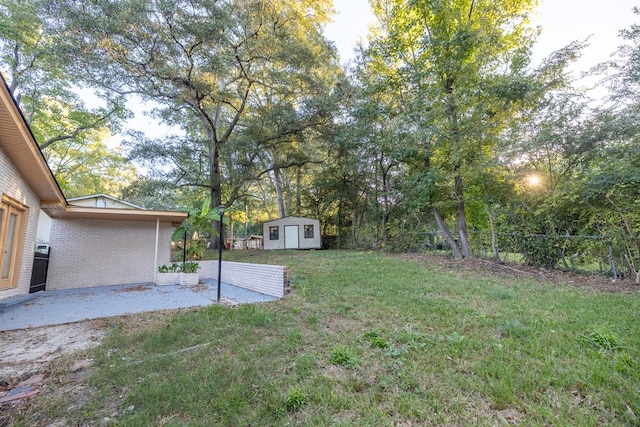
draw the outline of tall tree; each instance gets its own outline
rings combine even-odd
[[[56,24],[50,17],[49,2],[42,0],[0,0],[0,69],[14,98],[22,111],[65,194],[69,196],[106,191],[117,191],[121,184],[132,176],[134,168],[125,166],[125,159],[120,152],[108,148],[105,143],[110,133],[119,130],[126,113],[122,106],[122,98],[105,98],[105,107],[87,108],[79,93],[76,79],[58,55],[59,37]]]
[[[381,23],[380,34],[372,41],[372,47],[391,67],[395,67],[405,84],[407,92],[412,94],[413,111],[419,114],[419,123],[425,148],[421,154],[423,167],[436,180],[431,190],[429,205],[439,226],[449,241],[457,258],[472,256],[465,211],[466,181],[476,173],[475,166],[490,153],[496,142],[496,135],[503,131],[510,114],[527,91],[526,77],[529,49],[534,40],[534,32],[527,27],[527,15],[536,4],[536,0],[373,0],[372,6]],[[450,212],[455,218],[458,240],[454,239],[448,228],[444,214]]]
[[[269,89],[285,96],[297,115],[303,116],[314,115],[316,111],[308,109],[304,98],[319,87],[315,83],[319,73],[335,60],[335,54],[321,33],[321,27],[327,20],[331,9],[329,0],[291,0],[275,2],[252,0],[202,0],[188,1],[150,0],[90,0],[65,3],[60,11],[67,23],[67,51],[88,83],[119,94],[138,94],[145,100],[158,103],[157,115],[170,122],[191,125],[189,138],[200,142],[206,159],[206,179],[212,206],[232,203],[238,191],[230,191],[223,201],[223,152],[234,153],[233,143],[240,129],[246,127],[245,118],[257,105],[256,98]]]

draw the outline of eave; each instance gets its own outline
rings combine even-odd
[[[66,204],[66,200],[51,171],[19,109],[9,91],[3,78],[0,87],[0,148],[8,158],[39,199],[42,208],[63,208]]]

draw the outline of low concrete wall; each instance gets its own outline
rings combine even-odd
[[[238,287],[281,298],[290,292],[290,272],[289,267],[283,266],[243,263],[223,261],[222,264],[221,281]],[[218,260],[212,261],[199,261],[200,268],[199,273],[200,278],[217,279],[218,275]]]

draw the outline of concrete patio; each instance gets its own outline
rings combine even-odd
[[[217,299],[217,280],[208,278],[204,283],[192,287],[176,285],[160,286],[153,284],[145,284],[114,286],[39,292],[28,296],[15,304],[11,305],[4,301],[6,307],[0,309],[0,331],[4,331],[63,324],[85,320],[160,310],[205,306],[215,304]],[[278,298],[231,285],[223,282],[221,289],[221,302],[241,304],[274,301]]]

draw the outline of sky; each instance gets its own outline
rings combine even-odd
[[[590,36],[590,46],[584,51],[583,56],[578,65],[580,69],[586,69],[608,59],[609,55],[615,51],[622,41],[618,36],[619,30],[627,28],[634,22],[640,23],[640,16],[633,14],[632,10],[634,6],[640,6],[640,0],[539,0],[539,5],[532,18],[532,25],[539,26],[542,30],[533,52],[533,64],[539,64],[546,56],[576,40],[583,40]],[[353,49],[358,41],[365,41],[369,25],[374,19],[367,0],[334,0],[334,6],[337,12],[333,24],[329,25],[325,31],[327,38],[334,41],[344,63],[353,58]]]

